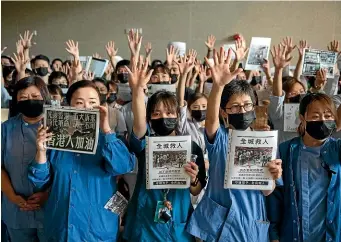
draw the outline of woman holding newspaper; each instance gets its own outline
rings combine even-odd
[[[193,241],[193,237],[185,231],[185,226],[188,218],[193,210],[190,198],[190,194],[197,195],[205,185],[205,171],[203,153],[198,144],[192,143],[191,153],[197,156],[196,163],[187,161],[183,168],[178,163],[171,165],[174,161],[183,160],[182,154],[174,153],[170,153],[158,156],[155,161],[155,167],[164,167],[168,165],[165,170],[169,172],[168,167],[181,170],[184,169],[190,178],[190,188],[178,189],[147,189],[146,182],[148,175],[146,171],[147,164],[146,151],[146,141],[153,137],[167,136],[171,140],[177,135],[176,130],[179,108],[176,96],[169,92],[161,90],[153,94],[150,98],[146,107],[144,104],[144,90],[145,86],[149,80],[153,70],[150,70],[147,74],[148,61],[144,62],[140,59],[139,65],[137,65],[134,59],[130,63],[134,63],[130,72],[130,83],[133,93],[133,106],[134,122],[133,131],[130,138],[130,146],[137,156],[139,161],[138,163],[139,167],[136,185],[133,197],[128,207],[124,238],[128,241]]]
[[[205,241],[235,241],[239,242],[250,241],[264,242],[268,241],[268,232],[269,224],[267,220],[265,205],[265,196],[273,191],[246,190],[232,189],[224,189],[224,175],[228,154],[227,147],[229,136],[227,129],[219,124],[219,111],[221,107],[223,118],[227,119],[231,129],[245,130],[249,128],[255,117],[253,108],[255,101],[252,88],[246,81],[232,81],[242,70],[240,69],[230,72],[229,67],[231,56],[231,50],[229,50],[227,56],[222,46],[218,54],[215,50],[214,57],[214,66],[205,58],[212,71],[213,81],[213,86],[208,101],[208,111],[205,125],[206,129],[205,137],[210,161],[210,174],[215,174],[210,177],[205,195],[193,213],[186,230],[193,235]],[[274,180],[281,177],[281,160],[275,160],[266,164]]]
[[[52,150],[48,154],[44,144],[50,140],[53,134],[48,132],[49,128],[41,126],[38,131],[36,144],[37,148],[36,156],[29,167],[29,178],[38,191],[48,188],[50,192],[49,198],[45,206],[45,214],[44,227],[48,241],[116,241],[119,227],[119,215],[103,208],[116,191],[116,176],[127,173],[133,170],[135,163],[135,158],[111,130],[109,124],[107,107],[100,106],[100,95],[94,84],[89,81],[79,81],[70,86],[66,98],[69,105],[75,108],[98,108],[100,112],[100,129],[97,150],[94,155],[74,153],[65,151]]]

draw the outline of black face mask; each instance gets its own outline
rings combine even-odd
[[[170,76],[171,80],[171,84],[173,84],[177,82],[178,75],[176,74],[171,74]]]
[[[230,124],[237,130],[245,130],[250,127],[252,123],[255,119],[256,118],[255,113],[254,111],[248,111],[250,112],[242,113],[232,114],[228,114],[228,118],[229,124]]]
[[[167,136],[171,134],[175,129],[177,125],[177,118],[160,118],[158,119],[152,119],[151,122],[151,126],[157,135],[162,136]]]
[[[129,73],[121,73],[117,74],[117,77],[121,84],[122,83],[127,83],[129,79]]]
[[[206,119],[206,111],[208,110],[192,110],[191,115],[197,122],[200,122]]]
[[[292,103],[300,103],[300,95],[296,95],[296,96],[289,98],[289,102]]]
[[[39,116],[43,113],[43,109],[44,101],[42,100],[26,100],[24,101],[19,101],[17,104],[18,111],[28,118],[35,118]]]
[[[13,66],[2,66],[3,70],[3,77],[5,78],[12,73],[15,69],[15,67]]]
[[[34,72],[38,75],[42,77],[46,76],[48,73],[48,68],[46,67],[40,67],[35,69],[34,68]]]
[[[330,136],[336,129],[336,124],[334,120],[327,120],[323,121],[306,121],[306,132],[312,137],[317,140],[323,140]]]
[[[100,104],[102,105],[106,103],[107,99],[107,94],[100,94]]]
[[[68,85],[66,85],[60,84],[60,86],[59,84],[60,88],[68,88]]]
[[[107,102],[110,104],[114,102],[115,100],[116,102],[117,97],[116,93],[111,93],[107,99]]]

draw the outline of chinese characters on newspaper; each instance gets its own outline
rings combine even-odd
[[[277,150],[277,131],[247,131],[229,130],[229,149],[225,173],[224,188],[256,190],[271,190],[274,182],[268,169],[265,165],[270,161],[275,159]]]
[[[327,78],[333,78],[334,76],[334,71],[335,65],[337,58],[337,53],[332,51],[328,51],[312,49],[305,49],[303,55],[303,68],[302,75],[305,76],[316,76],[316,72],[321,69],[327,69]]]
[[[183,167],[190,160],[191,152],[191,136],[177,136],[171,137],[146,137],[146,185],[147,189],[163,189],[184,188],[188,188],[190,185],[190,178]]]
[[[98,142],[99,126],[99,110],[91,110],[77,109],[69,107],[62,107],[44,106],[44,123],[45,127],[49,127],[49,129],[53,134],[52,139],[45,144],[47,148],[51,149],[74,152],[80,153],[95,154]]]
[[[289,132],[297,132],[297,129],[300,123],[299,114],[299,104],[298,104],[286,103],[288,104],[284,104],[284,131]]]

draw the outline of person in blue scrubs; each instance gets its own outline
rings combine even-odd
[[[337,113],[333,102],[330,97],[325,94],[319,93],[306,95],[301,101],[299,109],[300,117],[299,136],[283,143],[279,147],[279,156],[283,161],[283,176],[273,193],[267,199],[268,217],[271,222],[270,233],[270,237],[271,241],[291,242],[293,241],[314,242],[332,241],[336,242],[341,241],[341,205],[340,201],[341,191],[341,140],[330,137],[336,129]]]
[[[193,241],[193,237],[185,231],[186,223],[193,210],[189,194],[198,195],[206,183],[206,179],[203,151],[196,143],[192,142],[192,154],[197,155],[196,163],[190,162],[183,167],[191,178],[191,186],[187,189],[146,189],[146,159],[145,154],[146,140],[146,136],[167,136],[171,137],[177,135],[176,128],[178,122],[179,106],[176,96],[172,93],[162,90],[153,94],[148,100],[147,109],[144,103],[144,99],[145,95],[144,91],[152,73],[151,69],[147,75],[148,61],[145,61],[143,69],[134,66],[130,72],[130,78],[129,82],[133,92],[132,104],[134,117],[133,131],[130,137],[130,147],[138,157],[138,171],[137,180],[133,196],[128,206],[124,237],[128,241],[139,241],[143,242],[158,241],[182,242]],[[166,196],[165,201],[170,201],[172,208],[171,215],[171,219],[165,223],[155,222],[154,218],[157,207],[158,201],[164,201],[164,196]]]
[[[44,143],[51,139],[52,133],[47,132],[49,127],[39,126],[37,138],[37,151],[36,156],[29,165],[29,178],[37,190],[43,190],[49,187],[50,193],[45,208],[44,230],[48,241],[116,241],[119,227],[119,215],[104,208],[106,204],[117,191],[116,176],[133,171],[135,163],[135,158],[120,139],[111,131],[108,120],[108,111],[106,107],[100,106],[100,95],[95,84],[90,81],[80,81],[71,85],[66,95],[66,100],[71,107],[80,108],[98,108],[100,112],[100,132],[96,154],[92,155],[53,150],[47,154]]]
[[[43,224],[43,212],[41,207],[48,196],[44,189],[38,190],[28,179],[28,167],[31,160],[34,159],[36,152],[36,144],[37,129],[40,125],[43,117],[43,104],[49,101],[49,93],[45,83],[40,77],[27,77],[18,81],[14,88],[13,105],[19,113],[2,124],[1,131],[1,159],[2,163],[1,172],[1,187],[3,195],[2,200],[2,218],[7,228],[9,236],[12,242],[35,241],[44,241]]]
[[[267,219],[265,204],[265,196],[271,193],[271,191],[224,189],[224,179],[225,167],[228,155],[228,144],[229,134],[227,128],[219,124],[219,115],[220,111],[225,120],[228,120],[229,128],[240,130],[247,130],[255,119],[254,107],[255,99],[251,85],[244,81],[233,80],[243,69],[237,69],[230,73],[229,65],[231,58],[231,49],[227,55],[221,46],[219,53],[215,52],[214,57],[215,62],[213,66],[206,57],[206,62],[211,68],[213,80],[213,86],[208,101],[208,105],[205,126],[205,140],[210,162],[209,175],[209,179],[205,194],[193,213],[188,225],[187,231],[196,237],[206,241],[224,241],[243,242],[247,241],[262,242],[267,242],[269,239],[268,233],[269,223]],[[266,163],[275,181],[281,176],[281,160],[276,160]]]

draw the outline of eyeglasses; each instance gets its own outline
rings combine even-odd
[[[234,105],[230,108],[225,108],[225,110],[231,110],[229,111],[233,114],[240,113],[242,108],[243,108],[245,112],[248,112],[253,110],[254,106],[254,104],[252,103],[247,103],[242,106],[240,105]]]

